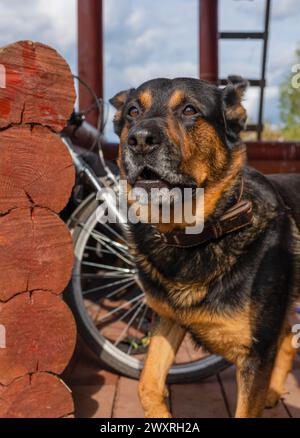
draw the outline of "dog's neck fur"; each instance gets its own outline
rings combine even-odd
[[[234,151],[233,153],[231,161],[228,167],[224,170],[224,174],[218,182],[214,181],[208,182],[204,190],[204,220],[207,224],[217,220],[224,214],[226,210],[234,205],[237,201],[239,199],[241,187],[242,171],[245,161],[246,156],[245,147],[243,146]],[[160,233],[171,232],[177,229],[184,229],[187,225],[190,226],[194,224],[187,224],[183,222],[179,224],[172,222],[168,224],[157,224],[153,225]]]

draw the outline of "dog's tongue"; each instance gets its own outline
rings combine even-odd
[[[138,200],[139,204],[143,205],[147,205],[151,200],[151,203],[159,205],[168,202],[166,203],[174,202],[175,197],[170,198],[169,194],[172,187],[170,184],[163,180],[159,179],[138,179],[134,185],[134,190],[136,190],[136,195],[138,196]],[[164,190],[163,189],[167,189],[168,191]]]
[[[148,191],[149,191],[153,188],[154,189],[171,188],[171,185],[165,181],[158,179],[149,180],[145,179],[141,179],[137,180],[134,186],[134,187],[138,188],[142,188]]]

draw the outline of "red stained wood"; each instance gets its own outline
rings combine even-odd
[[[278,141],[247,141],[246,144],[247,148],[247,152],[249,159],[254,160],[266,160],[289,161],[300,160],[300,142],[294,141],[286,141],[282,142]]]
[[[27,375],[14,381],[8,386],[0,386],[0,418],[57,418],[69,416],[74,410],[72,398],[70,391],[60,379],[48,373],[36,373],[31,376]]]
[[[67,203],[74,183],[74,170],[72,160],[65,145],[55,132],[63,130],[73,109],[75,98],[73,79],[67,63],[55,50],[43,44],[23,41],[0,49],[0,129],[0,180],[0,321],[2,332],[0,355],[0,417],[24,418],[33,417],[69,417],[74,411],[71,393],[61,380],[48,372],[59,374],[65,369],[73,353],[76,339],[76,325],[71,311],[58,295],[63,291],[69,280],[73,263],[73,250],[71,237],[68,228],[55,213],[61,211]]]
[[[227,402],[228,408],[232,417],[234,417],[235,409],[236,407],[237,393],[236,376],[234,367],[231,367],[220,373],[220,379],[222,383],[224,391],[224,395]],[[281,400],[274,408],[270,409],[265,409],[263,413],[263,418],[288,418],[289,416]]]
[[[12,208],[34,204],[46,207],[57,212],[61,211],[67,203],[71,193],[75,178],[74,168],[70,154],[60,138],[45,127],[35,126],[32,130],[29,125],[12,127],[0,133],[0,212],[5,212]]]
[[[289,375],[286,382],[285,387],[288,392],[283,397],[285,405],[291,417],[296,418],[300,418],[300,356],[296,355],[292,372]]]
[[[81,385],[83,386],[74,385],[72,389],[75,405],[75,412],[76,418],[110,418],[112,414],[112,410],[115,397],[116,389],[114,385],[106,384],[102,386],[96,385]]]
[[[249,164],[256,169],[265,174],[280,173],[295,173],[300,172],[300,160],[293,160],[295,161],[290,160],[284,161],[286,160],[255,160],[249,159]]]
[[[102,0],[78,0],[77,4],[78,30],[78,68],[79,76],[92,87],[98,97],[103,97],[103,9]],[[84,85],[79,82],[79,98],[80,110],[85,110],[95,103],[94,99]],[[98,114],[96,108],[90,111],[87,115],[87,120],[95,126],[97,125]]]
[[[221,389],[216,377],[212,377],[200,383],[175,385],[171,385],[171,399],[172,413],[174,418],[227,418],[228,414]]]
[[[199,50],[200,72],[200,78],[209,81],[216,84],[218,80],[218,49],[219,45],[218,41],[219,37],[218,28],[218,0],[201,0],[199,7]]]
[[[300,142],[266,142],[268,141],[260,142],[251,142],[246,142],[248,160],[250,165],[265,174],[276,173],[289,173],[300,172]]]
[[[118,382],[114,404],[112,418],[144,418],[144,412],[140,403],[138,395],[138,381],[123,377],[121,377]]]
[[[38,291],[31,294],[27,293],[20,294],[9,301],[0,305],[0,322],[5,327],[6,335],[6,348],[0,348],[0,383],[7,386],[15,379],[25,374],[40,371],[48,371],[59,374],[65,369],[73,353],[75,347],[76,329],[73,315],[62,299],[48,292]]]
[[[58,132],[62,130],[72,112],[75,100],[75,93],[72,75],[69,67],[65,60],[53,49],[43,44],[30,41],[21,41],[0,49],[0,64],[4,67],[6,87],[0,89],[0,127],[6,127],[12,123],[38,123],[49,127]]]
[[[61,293],[68,283],[71,273],[73,262],[73,249],[71,237],[68,228],[56,214],[42,208],[20,208],[0,217],[0,301],[6,301],[18,293],[39,289],[48,290],[57,294]]]

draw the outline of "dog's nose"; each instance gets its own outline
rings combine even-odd
[[[128,146],[136,152],[143,153],[149,153],[158,147],[161,143],[161,136],[160,132],[158,128],[139,128],[135,130],[135,131],[131,133],[128,139]]]

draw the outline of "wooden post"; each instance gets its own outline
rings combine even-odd
[[[103,9],[102,0],[78,0],[78,63],[78,73],[80,78],[86,82],[98,98],[103,98]],[[81,111],[86,110],[95,104],[95,99],[89,90],[81,83],[79,85],[79,106]],[[95,127],[97,126],[98,113],[96,105],[87,115],[87,121]]]
[[[65,145],[57,134],[65,125],[73,109],[75,94],[71,72],[64,59],[54,50],[44,44],[22,41],[0,49],[0,63],[4,76],[0,90],[0,296],[0,324],[3,329],[0,345],[0,417],[66,417],[73,413],[74,409],[71,393],[59,377],[69,362],[74,350],[76,338],[76,329],[73,315],[60,296],[70,278],[73,261],[72,240],[68,229],[58,215],[68,201],[74,182],[74,170],[71,158]]]
[[[200,15],[199,19],[200,29],[199,37],[200,63],[200,78],[207,81],[217,84],[218,80],[218,37],[219,39],[218,30],[218,0],[200,0],[200,6],[199,11]]]

